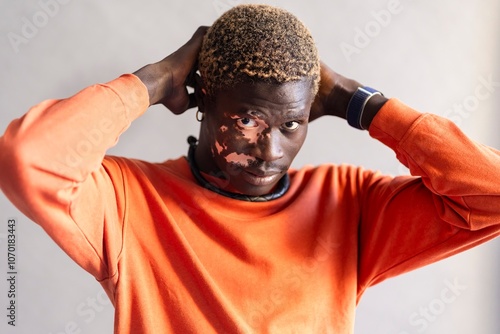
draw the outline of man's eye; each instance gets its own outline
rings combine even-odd
[[[257,122],[254,120],[250,118],[241,118],[237,120],[237,124],[242,127],[249,128],[250,128],[258,126]]]
[[[299,122],[295,121],[290,121],[285,123],[284,122],[283,126],[286,130],[291,131],[292,131],[296,130],[299,126],[300,125]]]

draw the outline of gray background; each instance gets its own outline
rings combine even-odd
[[[379,24],[375,16],[395,1],[287,1],[261,1],[283,7],[298,15],[312,31],[323,59],[337,71],[381,90],[388,96],[397,97],[418,110],[431,112],[452,118],[471,138],[499,149],[500,144],[498,108],[500,104],[499,31],[500,2],[496,0],[460,2],[449,0],[400,0],[397,12]],[[145,1],[50,0],[8,1],[0,2],[0,62],[2,69],[0,84],[0,133],[12,119],[20,116],[33,105],[45,99],[66,97],[93,83],[104,82],[166,56],[187,40],[198,25],[209,25],[227,8],[246,1],[231,0]],[[452,333],[457,334],[500,333],[500,274],[498,257],[500,240],[496,240],[455,257],[388,281],[370,289],[365,295],[358,309],[355,332],[371,334]],[[0,193],[0,278],[6,275],[6,223],[9,216],[18,219],[18,298],[17,327],[6,325],[7,279],[0,279],[0,333],[112,333],[114,308],[102,297],[100,286],[92,277],[70,261],[42,231],[20,213]],[[349,128],[343,121],[331,118],[318,121],[311,124],[308,140],[293,166],[326,162],[357,164],[394,175],[408,172],[398,162],[391,151],[362,132]],[[154,161],[160,161],[186,154],[186,135],[198,133],[193,111],[178,117],[159,107],[153,107],[132,125],[111,153]],[[441,293],[451,281],[462,286],[451,303],[442,303]],[[483,80],[495,82],[488,93],[475,98],[478,87],[482,93],[488,92]],[[38,24],[38,28],[29,32],[23,37],[23,26]],[[358,49],[349,56],[341,49],[348,44]],[[370,36],[363,42],[355,37],[367,29]],[[425,307],[434,310],[427,319],[419,314]],[[15,35],[25,38],[19,46],[12,42]],[[460,114],[454,105],[466,105]]]

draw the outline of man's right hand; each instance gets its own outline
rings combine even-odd
[[[194,87],[195,83],[194,74],[197,70],[196,65],[203,38],[208,28],[203,26],[198,28],[189,41],[176,51],[159,62],[147,65],[140,69],[134,73],[147,87],[149,94],[149,101],[150,105],[159,104],[161,103],[175,114],[180,114],[187,110],[196,106],[196,101],[193,94],[189,94],[187,90],[187,86]]]

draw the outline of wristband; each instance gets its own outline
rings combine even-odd
[[[379,95],[384,96],[381,92],[369,87],[359,87],[351,98],[348,105],[346,114],[346,118],[349,125],[356,128],[361,130],[365,130],[362,126],[361,120],[363,115],[364,109],[369,99],[375,95]]]

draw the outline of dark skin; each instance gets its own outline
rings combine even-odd
[[[233,191],[249,195],[262,195],[271,192],[278,181],[285,174],[305,140],[310,108],[314,98],[311,92],[311,82],[307,80],[276,85],[263,83],[241,84],[229,90],[218,92],[215,101],[203,93],[199,100],[199,109],[206,115],[201,125],[199,143],[196,153],[196,159],[201,170],[208,173],[222,172],[220,176],[224,177]]]
[[[216,92],[214,96],[207,96],[202,80],[196,73],[196,64],[203,37],[208,27],[200,27],[188,42],[172,54],[160,61],[146,66],[134,73],[146,86],[149,93],[150,105],[162,104],[177,115],[191,108],[197,107],[204,115],[204,119],[201,123],[199,140],[195,158],[201,171],[221,178],[225,182],[218,182],[218,186],[230,191],[256,196],[271,192],[281,177],[285,174],[306,138],[308,122],[327,115],[346,118],[347,105],[356,90],[361,84],[336,73],[325,64],[321,62],[321,79],[318,93],[313,95],[311,82],[307,79],[282,84],[252,83],[244,83],[223,91]],[[362,118],[362,126],[367,129],[377,112],[388,99],[375,94],[369,101]],[[196,93],[188,94],[187,86],[193,87]]]

